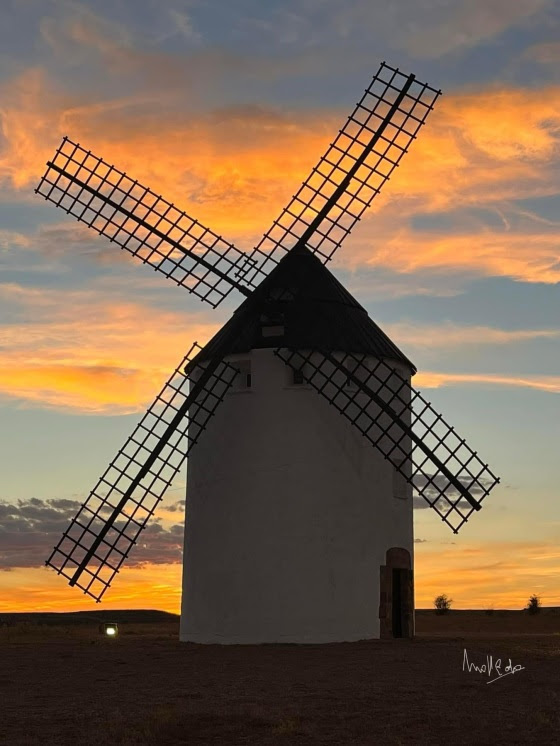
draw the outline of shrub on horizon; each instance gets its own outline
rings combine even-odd
[[[533,615],[539,613],[541,610],[541,601],[539,597],[534,593],[530,598],[525,609],[529,614]]]
[[[450,610],[452,601],[446,594],[441,594],[434,599],[435,613],[439,615],[447,614]]]

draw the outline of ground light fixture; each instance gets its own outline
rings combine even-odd
[[[100,625],[100,632],[105,636],[110,638],[114,638],[118,636],[118,623],[111,623],[107,622]]]

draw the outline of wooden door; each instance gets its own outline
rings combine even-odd
[[[408,577],[409,573],[407,569],[397,568],[392,568],[392,592],[391,596],[392,602],[392,636],[396,638],[408,637]]]

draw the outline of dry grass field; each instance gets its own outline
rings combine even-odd
[[[393,640],[324,645],[202,646],[178,643],[178,621],[172,617],[157,623],[138,614],[104,612],[103,619],[120,621],[118,639],[100,637],[96,619],[62,615],[47,620],[0,615],[0,745],[5,746],[35,745],[58,746],[144,746],[150,744],[259,744],[380,744],[384,745],[493,744],[539,744],[546,746],[560,743],[560,610],[545,609],[533,618],[521,612],[454,612],[438,618],[433,612],[417,611],[417,637],[413,640]],[[502,674],[508,662],[524,668],[490,683],[487,674],[463,670],[465,648],[470,662],[481,665],[490,657],[502,659]]]

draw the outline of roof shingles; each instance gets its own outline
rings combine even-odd
[[[207,360],[227,348],[227,354],[242,353],[261,348],[321,349],[330,352],[353,352],[371,355],[379,359],[389,358],[403,362],[415,373],[416,367],[369,317],[366,311],[310,250],[296,247],[286,255],[249,298],[242,303],[230,319],[197,356],[196,361]],[[283,334],[274,334],[275,329]]]

